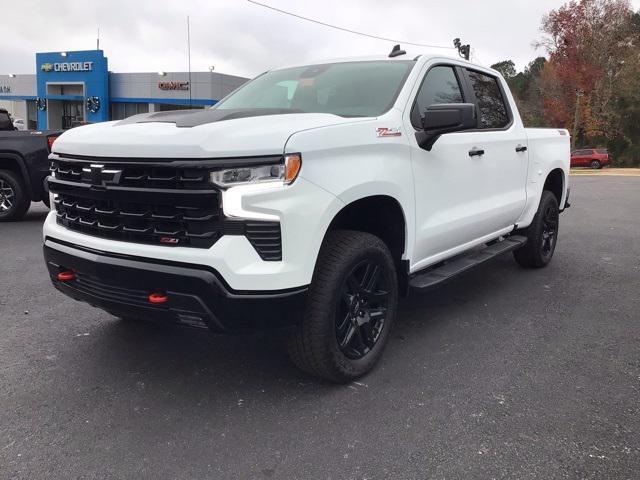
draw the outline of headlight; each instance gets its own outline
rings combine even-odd
[[[240,185],[273,182],[280,182],[284,184],[289,184],[293,182],[299,173],[301,165],[301,155],[298,153],[285,155],[282,163],[231,168],[218,170],[210,172],[210,178],[211,182],[221,187],[229,187]]]

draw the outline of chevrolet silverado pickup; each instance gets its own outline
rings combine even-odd
[[[28,210],[32,201],[43,201],[47,206],[49,202],[49,195],[46,189],[46,180],[50,173],[50,161],[48,157],[53,143],[61,131],[17,131],[13,128],[3,131],[0,127],[0,222],[20,220]]]
[[[544,268],[552,259],[558,237],[559,213],[568,207],[570,138],[566,129],[525,129],[507,85],[498,72],[455,58],[423,54],[413,59],[378,57],[349,59],[270,70],[244,85],[210,109],[142,114],[124,120],[79,127],[62,134],[53,146],[50,189],[53,208],[44,225],[44,256],[54,286],[67,295],[126,319],[175,322],[225,333],[285,327],[290,358],[304,371],[332,382],[347,382],[368,372],[380,358],[396,318],[399,299],[411,292],[425,291],[497,255],[511,251],[522,268]]]

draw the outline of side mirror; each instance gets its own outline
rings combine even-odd
[[[416,132],[416,138],[419,146],[425,150],[430,151],[437,140],[443,134],[456,132],[473,129],[477,127],[477,122],[475,112],[475,105],[468,103],[457,103],[455,104],[434,104],[427,108],[422,119],[423,130]]]

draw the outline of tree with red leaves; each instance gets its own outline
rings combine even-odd
[[[628,0],[574,0],[545,16],[542,23],[542,30],[546,35],[540,45],[547,49],[549,57],[541,76],[542,80],[544,117],[551,124],[567,128],[572,131],[574,142],[583,145],[588,143],[616,138],[622,134],[620,118],[616,99],[620,81],[630,59],[637,57],[638,31],[634,26],[634,13]]]

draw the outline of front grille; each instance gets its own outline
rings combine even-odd
[[[204,319],[210,317],[210,313],[201,301],[192,296],[171,292],[171,302],[176,305],[156,306],[150,303],[148,299],[149,291],[138,289],[127,288],[103,282],[98,278],[75,271],[75,280],[64,283],[65,287],[70,288],[83,295],[120,304],[125,304],[143,308],[148,310],[163,311],[170,310],[175,316],[179,323],[199,328],[206,328],[207,324]],[[54,276],[53,280],[55,285],[59,285]]]
[[[91,165],[99,164],[104,166],[104,170],[115,170],[120,172],[117,184],[123,187],[167,189],[196,189],[203,190],[210,189],[211,185],[208,180],[208,172],[204,169],[191,166],[178,165],[173,167],[147,163],[127,164],[118,163],[106,164],[98,158],[88,162],[72,160],[66,160],[61,158],[53,160],[51,168],[57,179],[87,184],[92,184]]]
[[[76,279],[68,284],[80,292],[85,293],[102,298],[123,303],[127,303],[147,308],[150,306],[148,299],[149,292],[144,290],[135,290],[114,285],[110,285],[88,275],[75,272]]]
[[[168,162],[164,164],[136,162],[131,163],[109,162],[96,158],[90,161],[53,158],[52,171],[56,177],[49,180],[50,189],[55,195],[54,203],[58,223],[69,229],[90,235],[116,240],[159,245],[209,248],[223,235],[245,235],[264,261],[278,261],[282,259],[280,224],[275,222],[250,221],[230,219],[223,215],[221,193],[208,182],[208,172],[213,166],[204,162]]]

